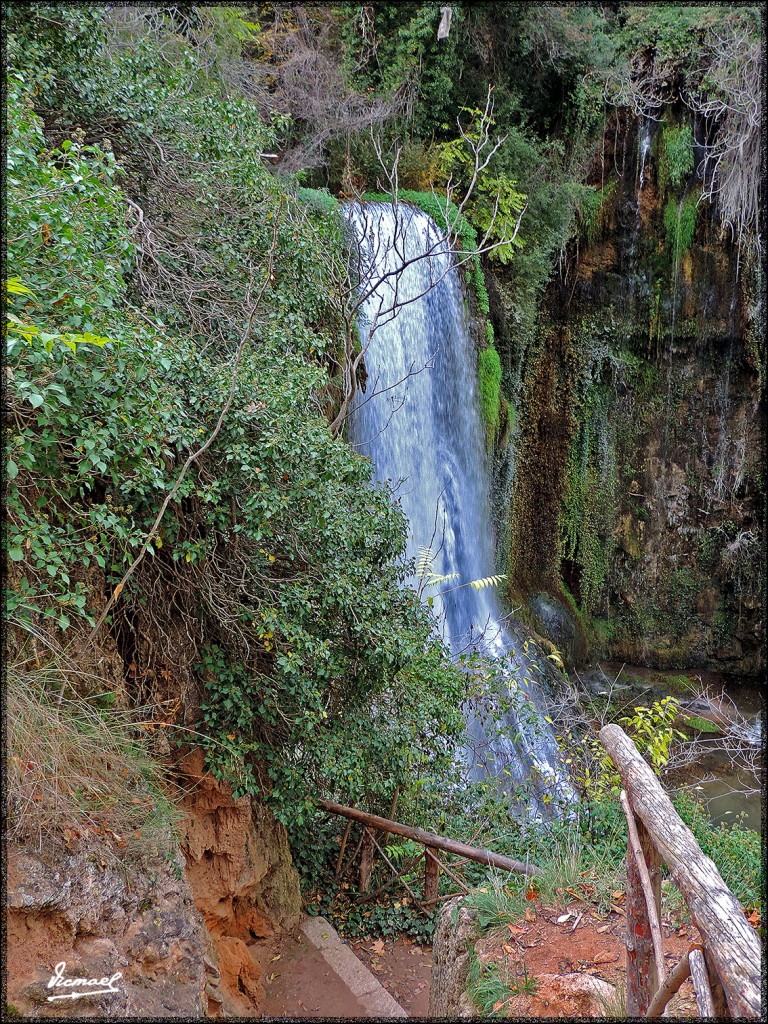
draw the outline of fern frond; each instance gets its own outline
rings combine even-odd
[[[565,671],[564,663],[561,656],[559,652],[555,651],[547,656],[550,661],[551,659],[560,671]]]
[[[420,547],[417,556],[417,577],[424,578],[432,575],[432,567],[436,556],[430,547]]]
[[[456,572],[443,575],[429,574],[425,581],[427,585],[435,585],[452,581],[459,578],[459,573]]]
[[[468,582],[470,586],[477,590],[481,590],[489,586],[496,586],[506,579],[506,574],[499,574]]]

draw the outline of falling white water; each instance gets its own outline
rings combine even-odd
[[[494,587],[476,589],[466,584],[494,574],[494,542],[485,451],[485,433],[478,407],[475,348],[468,330],[461,281],[444,236],[426,214],[409,205],[353,204],[345,210],[362,249],[362,294],[372,291],[364,306],[359,326],[368,375],[365,392],[357,395],[350,420],[350,439],[359,452],[372,458],[377,479],[392,481],[410,523],[409,558],[428,546],[435,554],[433,573],[458,577],[424,592],[432,601],[445,641],[456,656],[469,648],[491,658],[500,672],[468,712],[467,766],[471,778],[495,776],[511,791],[517,785],[527,786],[531,810],[546,813],[550,799],[572,800],[572,792],[552,730],[545,720],[546,704],[535,680],[541,667],[531,646],[505,623]],[[514,704],[514,710],[505,710],[498,730],[493,688]]]
[[[642,122],[640,128],[640,133],[639,184],[638,195],[643,189],[645,178],[645,169],[648,156],[650,152],[652,140],[652,120],[645,118]]]

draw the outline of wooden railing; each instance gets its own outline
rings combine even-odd
[[[438,898],[439,877],[441,869],[452,875],[451,869],[440,861],[435,851],[439,850],[470,860],[506,871],[535,876],[540,875],[540,869],[534,865],[501,855],[491,851],[439,836],[398,822],[326,800],[319,800],[319,806],[326,811],[360,823],[364,826],[360,867],[360,892],[366,892],[370,878],[372,846],[376,847],[386,861],[386,854],[372,836],[371,829],[404,837],[424,846],[424,861],[425,879],[421,905],[433,904]]]
[[[630,739],[618,725],[606,725],[599,731],[600,740],[616,766],[624,788],[621,797],[628,824],[627,883],[627,1016],[661,1017],[668,1002],[686,979],[691,975],[701,1018],[761,1018],[761,945],[734,894],[729,890],[713,862],[705,856],[692,833],[681,820],[659,782]],[[660,923],[661,870],[662,860],[684,898],[693,921],[701,935],[701,945],[695,944],[667,976]]]

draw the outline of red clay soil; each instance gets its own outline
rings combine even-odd
[[[515,925],[507,925],[482,938],[474,948],[481,962],[493,961],[504,968],[521,989],[526,978],[535,980],[535,992],[514,995],[496,1009],[494,1016],[513,1018],[579,1018],[598,1015],[615,1016],[620,1013],[621,1003],[607,1007],[589,1007],[581,995],[564,993],[562,985],[550,977],[578,974],[589,975],[615,986],[618,994],[626,991],[626,950],[624,942],[625,918],[619,908],[602,918],[594,908],[580,901],[574,901],[565,907],[546,907],[537,902],[532,904],[525,918]],[[668,973],[700,937],[692,924],[674,928],[667,923],[662,926],[665,957]],[[667,1016],[686,1018],[699,1016],[692,987],[688,979],[669,1005]],[[566,922],[557,923],[566,913],[571,915]]]
[[[585,1019],[591,1016],[616,1016],[618,1009],[589,1007],[578,993],[569,993],[549,976],[590,975],[614,985],[622,994],[626,983],[625,918],[619,905],[606,916],[600,916],[592,905],[576,900],[565,906],[549,907],[533,900],[526,918],[481,937],[474,948],[480,960],[503,965],[509,977],[521,983],[525,977],[535,980],[535,992],[515,994],[488,1016],[512,1019],[541,1018]],[[320,955],[303,940],[281,938],[278,946],[260,945],[259,960],[263,967],[262,982],[267,993],[262,1013],[271,1017],[364,1017],[364,1008],[343,988]],[[351,941],[350,948],[411,1017],[427,1018],[432,959],[431,948],[402,937],[396,939]],[[699,938],[698,930],[691,924],[676,927],[667,922],[662,927],[668,972]],[[681,1018],[699,1017],[690,979],[670,1003],[667,1016]],[[556,923],[566,914],[571,915],[566,922]]]

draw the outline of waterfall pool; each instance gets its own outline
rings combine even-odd
[[[647,706],[671,694],[681,705],[682,713],[675,722],[696,745],[695,758],[668,773],[663,782],[667,789],[691,789],[705,804],[713,823],[732,822],[741,817],[746,826],[759,833],[761,829],[763,768],[762,748],[765,699],[756,682],[702,670],[664,671],[615,663],[603,663],[577,673],[583,692],[604,702],[608,695],[623,709],[620,713],[630,715],[634,706]]]

